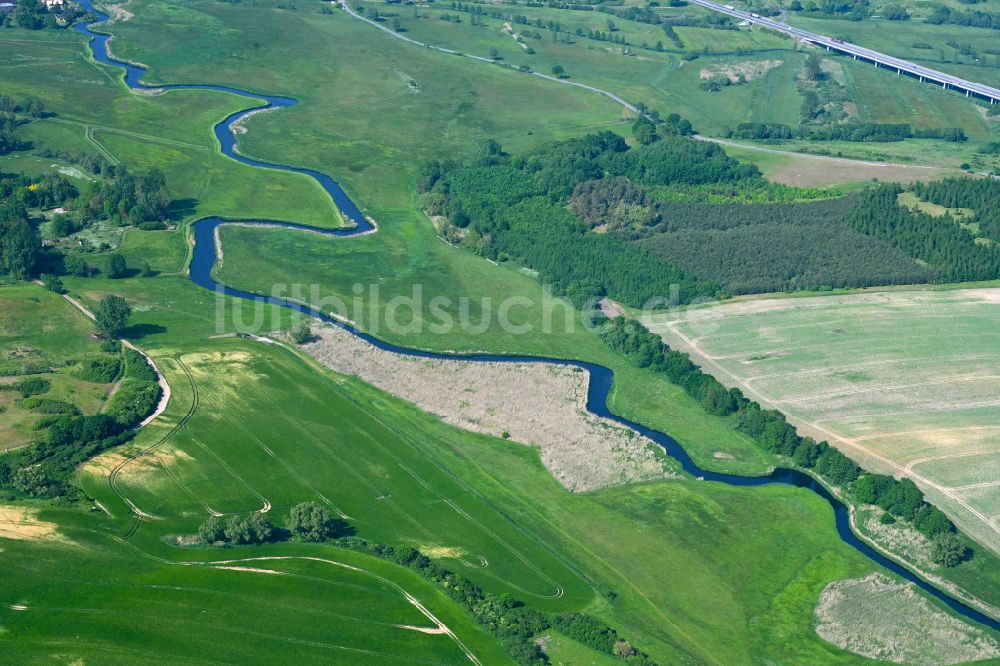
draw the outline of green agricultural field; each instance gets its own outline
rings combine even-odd
[[[785,412],[800,429],[835,444],[873,470],[912,476],[962,527],[996,551],[1000,546],[996,516],[1000,515],[1000,490],[995,477],[1000,458],[1000,425],[996,417],[996,397],[1000,382],[994,370],[997,363],[997,289],[874,292],[843,296],[748,300],[693,313],[689,321],[672,322],[658,316],[649,322],[671,344],[691,352],[725,384],[741,386],[750,396]]]
[[[485,663],[511,663],[498,646],[453,605],[444,593],[414,573],[374,558],[327,547],[294,545],[245,548],[231,551],[173,548],[171,553],[141,533],[124,540],[108,528],[109,519],[54,510],[17,515],[14,508],[0,506],[0,542],[4,548],[0,574],[5,593],[0,612],[4,658],[19,663],[38,663],[56,658],[110,663],[217,662],[265,663],[288,659],[313,663],[458,663],[467,659],[464,651],[477,655]],[[454,635],[436,632],[446,626]]]
[[[558,486],[528,447],[457,431],[365,385],[320,371],[281,348],[229,338],[156,352],[175,393],[165,417],[143,432],[133,448],[157,447],[123,467],[110,487],[107,474],[131,449],[105,454],[84,467],[83,484],[116,516],[128,515],[129,502],[154,518],[144,522],[136,537],[144,549],[158,542],[157,535],[191,533],[208,511],[249,512],[268,504],[279,517],[290,503],[317,498],[347,516],[362,538],[417,546],[489,590],[507,592],[537,608],[551,611],[589,609],[619,628],[622,634],[642,636],[642,648],[659,653],[661,662],[744,662],[776,640],[792,642],[793,664],[840,658],[812,634],[808,609],[827,581],[871,569],[863,559],[836,541],[829,506],[809,493],[786,488],[739,490],[694,482],[666,482],[575,496]],[[748,557],[764,562],[777,541],[788,544],[781,562],[772,562],[734,584],[727,572],[746,567]],[[712,637],[724,631],[741,639],[723,644]],[[759,622],[770,628],[764,633],[751,628]],[[775,602],[787,610],[774,615]],[[254,392],[244,389],[253,378]]]

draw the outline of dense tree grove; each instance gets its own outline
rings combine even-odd
[[[917,529],[932,538],[954,530],[953,524],[942,512],[924,501],[922,493],[911,480],[864,473],[852,460],[824,441],[818,443],[808,437],[801,437],[780,412],[763,408],[757,403],[746,398],[738,388],[728,389],[692,362],[687,354],[672,349],[657,336],[637,322],[617,318],[602,321],[602,338],[612,348],[627,355],[636,365],[664,374],[671,382],[681,387],[709,413],[730,419],[734,428],[749,436],[767,451],[788,457],[802,468],[811,469],[834,485],[850,488],[858,501],[877,504],[895,516],[911,521]]]
[[[938,25],[945,24],[994,29],[1000,30],[1000,14],[974,10],[956,10],[943,5],[937,5],[926,19],[927,23]]]
[[[730,159],[714,145],[704,145],[682,137],[669,135],[650,145],[629,149],[622,137],[606,132],[557,143],[522,157],[507,156],[495,142],[488,142],[473,163],[466,165],[432,163],[422,169],[420,186],[425,192],[425,207],[431,215],[445,215],[451,224],[451,237],[490,259],[501,261],[513,259],[539,271],[543,279],[576,302],[609,294],[626,303],[640,305],[651,298],[669,294],[671,285],[680,285],[684,299],[714,291],[714,287],[698,283],[671,266],[618,239],[594,233],[565,206],[565,201],[581,181],[609,176],[628,176],[636,182],[652,184],[716,182],[757,173]]]
[[[27,211],[21,202],[0,199],[0,274],[8,275],[18,279],[26,279],[32,275],[41,256],[41,239],[36,229],[29,221]]]
[[[338,523],[343,522],[333,518],[328,509],[315,502],[304,502],[292,507],[288,522],[288,528],[293,538],[301,541],[312,542],[322,542],[334,537],[339,527]]]
[[[901,189],[893,184],[866,189],[860,194],[859,203],[848,217],[847,222],[855,230],[866,235],[885,240],[908,255],[926,262],[940,278],[949,281],[974,281],[1000,278],[1000,246],[978,244],[971,233],[959,225],[948,215],[938,217],[901,206],[897,200]]]
[[[484,590],[469,580],[438,565],[417,550],[409,546],[392,546],[375,543],[356,537],[344,537],[335,542],[337,546],[364,553],[413,569],[426,578],[436,583],[476,621],[494,636],[519,665],[538,666],[550,663],[548,657],[537,644],[536,637],[543,632],[554,629],[585,645],[605,654],[623,659],[633,666],[656,666],[655,662],[646,654],[618,635],[617,631],[600,620],[582,613],[569,612],[553,616],[530,609],[507,593],[498,595]]]
[[[887,240],[868,237],[844,222],[859,203],[857,195],[825,200],[754,205],[696,203],[657,198],[654,191],[621,177],[581,181],[569,199],[570,209],[588,225],[635,244],[698,279],[721,285],[728,293],[737,294],[786,290],[819,289],[928,282],[938,275],[933,269],[921,265]]]
[[[16,0],[16,5],[12,12],[0,12],[0,27],[7,26],[30,30],[66,28],[86,13],[76,4],[67,3],[63,6],[55,6],[48,8],[37,0]]]
[[[962,222],[978,224],[980,233],[983,237],[1000,242],[1000,179],[947,178],[942,180],[928,183],[914,183],[911,189],[921,199],[949,208],[971,208],[974,212],[974,216],[962,218]]]
[[[110,179],[96,183],[82,211],[86,219],[109,219],[117,223],[135,225],[141,228],[157,229],[165,227],[164,222],[167,216],[170,199],[163,174],[154,169],[144,174],[134,174],[123,165],[113,169]]]
[[[130,429],[154,410],[161,396],[156,374],[141,355],[119,346],[105,346],[108,352],[83,359],[68,366],[68,372],[78,379],[99,384],[108,384],[118,378],[123,359],[125,368],[119,389],[109,401],[104,414],[90,416],[82,415],[76,406],[64,401],[44,397],[53,384],[48,378],[35,376],[2,386],[0,390],[13,390],[20,394],[19,406],[43,416],[33,426],[38,434],[32,444],[0,457],[0,497],[7,500],[19,497],[63,499],[70,502],[84,499],[84,493],[72,483],[77,467],[88,459],[107,449],[127,442],[135,433]],[[50,367],[38,368],[16,368],[18,374],[27,371],[50,372]]]
[[[72,253],[64,257],[57,251],[43,252],[41,237],[38,230],[39,211],[50,211],[58,207],[65,210],[51,216],[50,235],[55,238],[64,238],[97,220],[107,219],[122,225],[133,224],[145,230],[164,228],[170,202],[163,175],[155,170],[137,176],[123,166],[114,167],[101,161],[87,160],[77,156],[78,161],[106,177],[82,192],[65,176],[54,174],[32,177],[21,175],[0,174],[0,275],[8,275],[18,279],[36,277],[39,272],[63,273],[78,276],[89,276],[93,271],[83,259]],[[109,266],[109,277],[124,277],[123,258],[115,256]],[[0,133],[3,125],[2,111],[0,111]],[[0,110],[7,103],[0,97]]]
[[[119,421],[109,415],[81,416],[73,406],[53,400],[30,398],[21,403],[48,415],[41,423],[45,427],[32,445],[17,450],[0,458],[0,496],[10,500],[16,497],[82,499],[83,493],[71,483],[76,468],[86,460],[109,448],[123,444],[132,436]]]

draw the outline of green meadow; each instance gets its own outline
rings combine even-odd
[[[186,279],[188,221],[209,215],[290,220],[323,227],[339,223],[328,198],[303,176],[246,167],[217,155],[211,125],[248,102],[223,93],[176,91],[154,96],[128,93],[112,71],[86,59],[79,35],[67,32],[0,41],[0,54],[58,62],[58,67],[6,67],[0,93],[38,96],[56,114],[25,129],[35,143],[113,156],[137,169],[161,168],[179,208],[177,231],[127,232],[120,250],[131,266],[147,260],[159,275],[121,279],[66,278],[71,294],[92,307],[108,292],[125,296],[135,309],[126,336],[154,356],[173,390],[167,411],[122,449],[108,452],[80,468],[79,481],[104,509],[26,505],[0,508],[0,642],[12,661],[217,662],[462,663],[468,650],[484,664],[508,662],[500,647],[448,595],[411,570],[327,545],[280,543],[222,549],[183,545],[210,513],[243,514],[264,509],[278,526],[297,502],[318,501],[345,518],[360,538],[416,547],[476,584],[546,612],[583,611],[602,619],[661,664],[871,663],[826,643],[814,631],[813,608],[830,581],[867,574],[877,567],[838,539],[830,506],[812,492],[785,486],[743,489],[687,478],[572,494],[550,477],[534,448],[458,430],[381,391],[318,367],[293,349],[225,335],[260,314],[260,332],[289,327],[291,315],[216,296]],[[495,316],[501,299],[516,295],[541,304],[543,286],[521,270],[494,265],[442,242],[418,208],[413,177],[424,160],[467,155],[481,139],[495,137],[513,151],[600,128],[628,131],[621,108],[593,93],[407,45],[341,13],[322,14],[315,6],[136,0],[133,19],[115,25],[114,53],[150,65],[149,81],[218,83],[296,97],[299,106],[250,119],[239,147],[254,158],[319,169],[335,178],[379,224],[379,233],[350,240],[239,226],[221,230],[226,259],[216,273],[227,285],[267,293],[278,283],[316,285],[316,297],[354,301],[354,284],[377,285],[382,299],[410,295],[418,282],[427,297],[469,298],[475,321]],[[534,332],[516,336],[491,323],[483,333],[397,333],[374,322],[358,322],[383,339],[414,347],[569,357],[606,364],[617,372],[610,405],[618,413],[671,433],[705,467],[749,474],[765,473],[776,462],[654,373],[635,368],[581,326],[582,313],[558,306],[554,332],[543,334],[539,308],[515,309],[511,317]],[[31,346],[68,350],[89,344],[87,321],[69,310],[61,343],[40,326],[19,332]],[[46,300],[53,313],[65,305],[36,285],[0,286],[0,300]],[[589,660],[586,648],[556,635],[561,660]],[[412,630],[435,627],[406,596],[420,601],[454,636]],[[778,67],[771,74],[787,84],[792,74]],[[87,260],[104,267],[108,254],[91,254]]]

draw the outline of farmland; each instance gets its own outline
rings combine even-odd
[[[692,312],[688,322],[655,318],[649,323],[671,344],[692,352],[724,383],[741,386],[753,398],[774,406],[794,418],[797,426],[835,444],[871,468],[887,473],[910,475],[966,529],[994,549],[1000,548],[997,520],[1000,504],[996,482],[997,446],[1000,429],[995,418],[1000,382],[996,376],[997,292],[993,289],[889,291],[840,296],[750,300]]]

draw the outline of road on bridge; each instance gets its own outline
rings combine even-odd
[[[882,66],[896,70],[898,74],[907,73],[922,80],[938,84],[945,89],[951,88],[965,92],[967,97],[973,95],[986,99],[993,103],[1000,101],[1000,89],[967,80],[904,60],[834,38],[802,30],[781,22],[769,19],[754,13],[740,10],[731,5],[722,4],[708,0],[689,0],[699,6],[786,34],[796,39],[872,62],[877,66]]]

